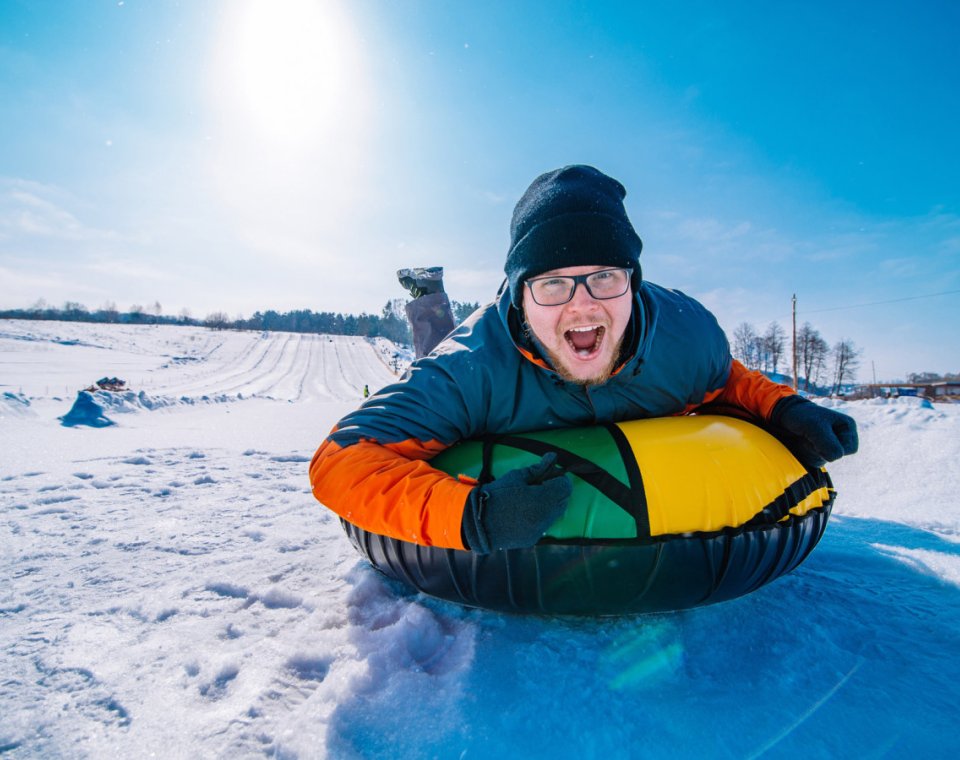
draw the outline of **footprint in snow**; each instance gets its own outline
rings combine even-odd
[[[205,590],[210,591],[222,597],[237,598],[241,598],[246,599],[249,595],[249,590],[244,587],[224,581],[225,582],[210,582],[205,585]]]
[[[80,499],[75,495],[59,495],[57,496],[53,496],[37,499],[36,503],[42,506],[46,506],[68,502]]]
[[[233,664],[227,664],[221,667],[214,679],[200,685],[198,690],[203,697],[212,700],[217,700],[222,698],[226,693],[230,683],[239,676],[240,670],[239,665]]]
[[[269,609],[292,609],[300,606],[303,602],[302,598],[294,594],[274,588],[268,591],[264,594],[258,597],[260,602]]]
[[[218,637],[222,640],[234,640],[240,638],[244,635],[243,631],[239,629],[231,623],[229,623],[224,630]]]
[[[317,655],[297,654],[288,659],[285,667],[301,680],[320,682],[325,678],[329,670],[331,663],[331,658]]]

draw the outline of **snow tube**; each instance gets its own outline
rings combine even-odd
[[[795,569],[808,555],[823,535],[836,493],[825,469],[805,469],[779,440],[758,427],[736,418],[703,415],[632,421],[596,427],[502,436],[457,444],[436,457],[431,463],[452,475],[464,474],[483,481],[537,461],[547,451],[556,451],[574,486],[567,510],[535,547],[484,554],[423,546],[371,533],[343,520],[344,527],[355,546],[378,570],[427,594],[465,605],[501,611],[566,615],[616,615],[684,609],[740,597]]]

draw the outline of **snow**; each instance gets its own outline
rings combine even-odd
[[[364,383],[373,390],[393,380],[390,344],[348,337],[211,331],[199,328],[0,321],[0,692],[0,752],[12,757],[516,757],[953,757],[960,748],[956,707],[960,699],[960,594],[960,407],[903,399],[828,403],[857,418],[862,452],[829,468],[840,496],[822,544],[797,571],[740,600],[686,612],[615,619],[549,619],[468,610],[414,593],[380,576],[352,549],[333,514],[314,503],[306,471],[313,451],[338,418],[360,401]],[[63,425],[81,389],[105,375],[124,378],[131,389],[97,404],[112,426]]]

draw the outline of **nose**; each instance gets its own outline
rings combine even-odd
[[[588,290],[585,282],[576,282],[574,292],[568,305],[578,307],[587,307],[597,303]]]

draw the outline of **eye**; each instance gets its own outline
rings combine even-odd
[[[546,288],[553,289],[566,286],[567,284],[564,278],[558,278],[553,278],[543,279],[538,281],[541,287]]]

